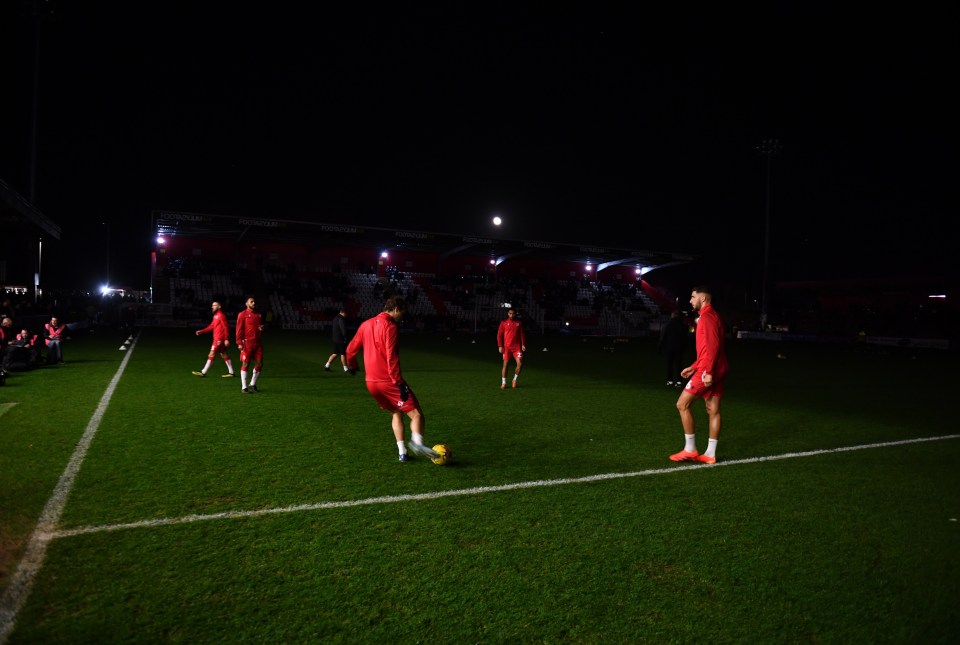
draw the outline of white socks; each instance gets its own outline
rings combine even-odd
[[[225,361],[229,374],[234,374],[232,363],[230,359],[226,359]]]
[[[715,457],[716,448],[717,446],[718,440],[712,438],[708,440],[708,448],[704,454],[709,457]]]
[[[204,375],[207,373],[212,363],[212,359],[208,359],[205,364],[201,371]]]
[[[688,452],[696,452],[695,434],[689,435],[684,434],[685,442],[685,446],[684,450]],[[703,454],[709,457],[715,457],[715,455],[718,439],[709,438],[707,450]]]
[[[423,445],[423,438],[420,433],[413,432],[411,435],[412,442],[417,445]]]
[[[407,454],[406,446],[404,441],[398,441],[397,444],[398,449],[399,453],[400,456]]]

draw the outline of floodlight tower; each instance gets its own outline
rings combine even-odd
[[[51,19],[53,15],[53,7],[47,2],[33,1],[30,5],[34,26],[34,42],[32,78],[29,141],[29,160],[27,184],[28,188],[28,200],[31,205],[36,205],[37,144],[38,132],[39,97],[40,64],[41,54],[41,37],[44,20]],[[42,238],[38,238],[37,245],[37,261],[34,282],[34,303],[39,302],[40,292],[40,280],[42,268]]]
[[[111,250],[110,245],[111,240],[110,239],[111,229],[109,221],[104,221],[101,223],[105,228],[105,264],[106,270],[105,281],[104,285],[110,286],[110,272],[111,268],[110,263],[110,254]]]
[[[765,157],[766,173],[765,216],[764,253],[761,301],[761,331],[766,329],[768,314],[768,299],[769,289],[768,285],[770,242],[771,185],[772,169],[772,159],[781,151],[781,142],[777,139],[764,139],[758,147],[758,151],[761,156]]]

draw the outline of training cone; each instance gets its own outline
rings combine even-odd
[[[126,350],[127,348],[127,347],[123,345],[119,347],[119,350]]]

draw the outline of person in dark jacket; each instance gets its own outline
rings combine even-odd
[[[38,365],[40,353],[37,344],[38,336],[30,333],[27,329],[23,329],[7,346],[0,364],[0,369],[4,372],[13,372],[33,370]]]
[[[339,356],[344,372],[348,372],[346,357],[347,337],[347,330],[345,321],[347,314],[346,308],[340,307],[338,315],[332,320],[332,346],[333,352],[329,357],[324,367],[325,372],[331,370],[331,363]]]

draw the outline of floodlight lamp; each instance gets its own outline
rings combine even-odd
[[[103,296],[107,295],[110,291],[111,290],[109,286],[105,285],[104,285],[100,287],[100,292],[102,296]]]
[[[489,262],[491,265],[495,265],[496,264],[496,260],[493,258],[491,258]]]
[[[592,265],[588,263],[585,268],[586,271],[588,272],[592,271]]]
[[[498,216],[495,216],[492,221],[492,223],[496,226],[500,226],[502,223],[502,218]]]
[[[384,250],[383,252],[382,250],[380,257],[386,259],[388,258],[388,254],[386,250]]]
[[[160,235],[156,237],[157,244],[162,246],[166,242],[165,238],[161,235]]]

